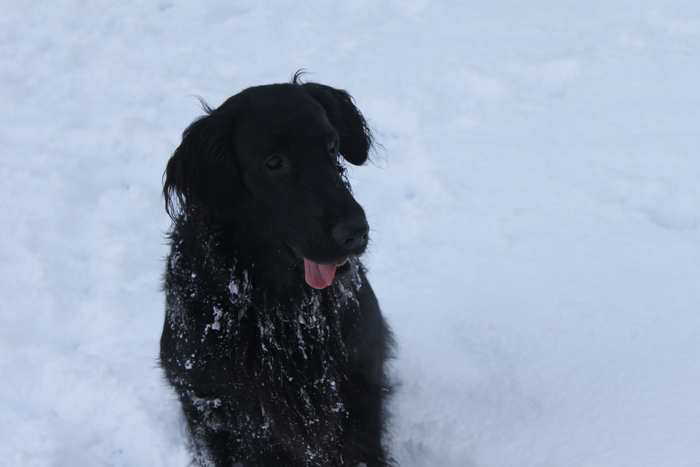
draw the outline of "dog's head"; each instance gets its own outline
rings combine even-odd
[[[306,281],[314,288],[329,286],[335,275],[345,272],[351,266],[347,260],[361,254],[366,248],[369,228],[363,210],[353,198],[344,175],[343,160],[361,166],[367,159],[373,139],[363,116],[345,91],[314,83],[299,84],[296,79],[292,84],[276,84],[249,88],[230,98],[216,110],[205,107],[208,114],[192,123],[184,132],[182,142],[167,164],[163,190],[169,215],[175,217],[179,209],[188,213],[204,213],[215,220],[232,225],[276,251],[259,252],[261,256],[278,255],[279,260],[303,259]]]

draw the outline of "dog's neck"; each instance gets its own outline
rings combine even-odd
[[[265,301],[301,298],[309,291],[304,279],[303,261],[297,257],[285,243],[271,238],[263,232],[256,232],[255,226],[238,224],[232,220],[216,218],[209,215],[198,215],[191,212],[182,215],[175,220],[177,227],[174,231],[179,233],[181,239],[172,238],[173,248],[177,241],[184,240],[191,243],[191,247],[199,249],[210,263],[208,267],[218,271],[217,275],[226,280],[230,277],[241,284],[249,284],[253,293],[265,293]],[[278,278],[286,278],[281,283]]]

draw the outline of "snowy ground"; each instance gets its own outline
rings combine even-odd
[[[374,287],[401,347],[394,371],[402,383],[393,404],[393,454],[403,467],[687,467],[700,465],[700,90],[700,3],[695,0],[519,1],[515,0],[367,1],[215,0],[199,6],[183,1],[0,1],[0,466],[187,466],[188,457],[175,403],[155,364],[162,317],[160,282],[168,222],[159,193],[163,168],[187,124],[200,113],[194,94],[214,105],[249,85],[286,81],[300,67],[314,72],[307,78],[349,90],[376,130],[380,148],[374,164],[351,171],[356,194],[369,213],[375,242],[367,259]]]

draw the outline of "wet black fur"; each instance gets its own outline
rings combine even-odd
[[[385,407],[388,389],[385,366],[391,348],[391,337],[358,257],[366,248],[367,225],[363,209],[355,201],[344,176],[343,159],[358,166],[366,161],[373,140],[364,119],[347,92],[314,83],[300,83],[296,75],[292,83],[247,88],[214,110],[205,106],[207,115],[191,123],[166,168],[164,188],[167,209],[173,219],[171,249],[165,274],[166,316],[162,337],[160,361],[168,381],[178,394],[187,423],[196,460],[201,466],[232,467],[358,466],[379,467],[391,464],[384,447]],[[331,287],[315,291],[304,280],[303,257],[319,263],[338,263],[349,257],[344,277],[336,277]]]

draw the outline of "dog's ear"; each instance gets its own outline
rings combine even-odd
[[[196,120],[183,132],[182,141],[169,160],[164,175],[163,193],[166,211],[173,218],[179,213],[196,204],[205,209],[216,212],[225,208],[224,204],[232,202],[235,179],[235,162],[233,156],[233,122],[216,111],[204,105],[207,115]]]
[[[332,125],[339,133],[340,138],[339,145],[339,152],[347,161],[355,165],[362,165],[368,158],[369,151],[373,141],[372,134],[362,114],[355,105],[352,97],[345,91],[315,83],[305,83],[300,85],[318,102],[322,105]]]

